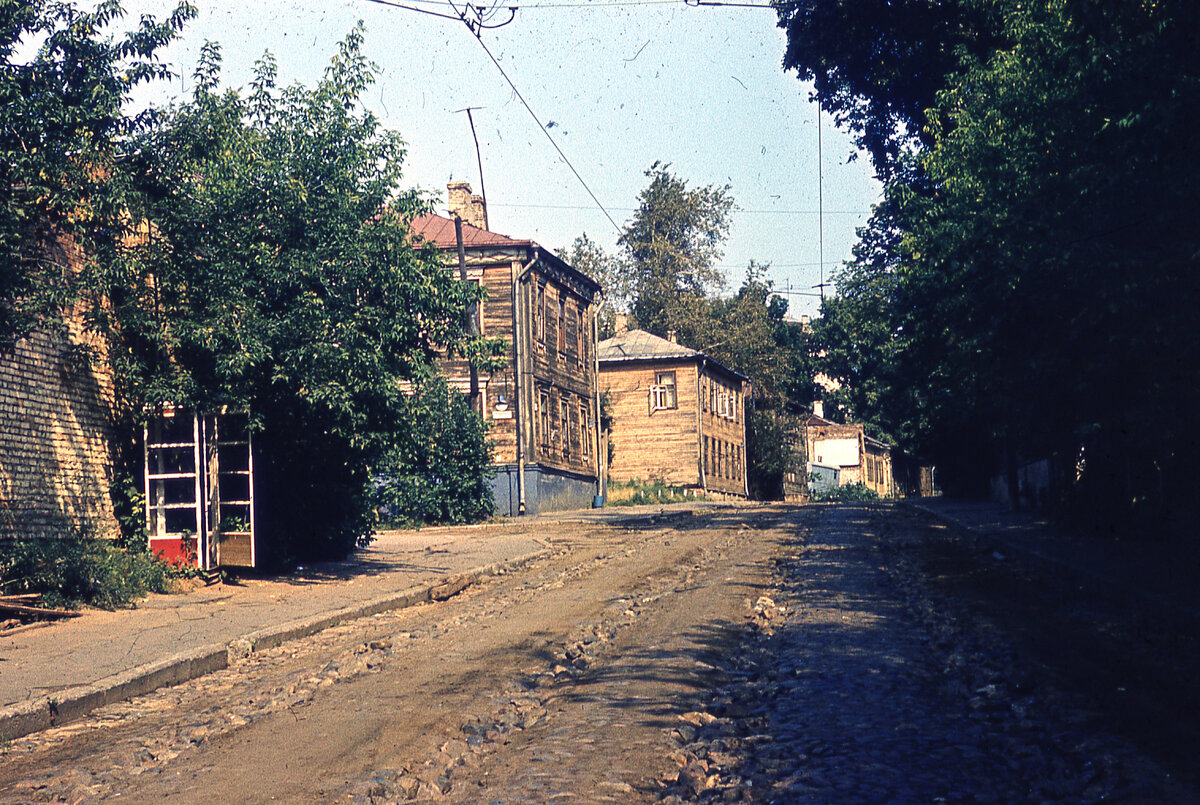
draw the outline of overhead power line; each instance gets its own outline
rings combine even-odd
[[[507,7],[511,13],[509,19],[501,23],[493,25],[487,22],[500,6],[499,1],[488,7],[467,5],[461,11],[451,1],[448,5],[456,12],[455,16],[422,9],[387,0],[369,0],[369,2],[416,11],[449,19],[457,19],[466,25],[531,117],[596,205],[609,221],[617,232],[621,233],[621,228],[609,213],[555,140],[499,62],[484,42],[481,35],[481,30],[505,25],[515,17],[516,6]],[[475,14],[475,19],[468,18],[468,12]]]
[[[622,232],[621,228],[612,217],[562,150],[507,74],[480,36],[476,35],[476,39],[499,71],[535,122],[545,135],[564,162],[617,232]]]
[[[744,209],[738,208],[734,212],[753,214],[810,215],[819,215],[823,213],[819,210],[779,209]],[[592,209],[587,205],[535,204],[498,203],[493,206],[519,208],[560,209]],[[869,214],[869,210],[824,210],[823,215],[829,215],[834,214],[863,216]],[[634,212],[639,208],[610,206],[609,209],[624,212]]]
[[[599,8],[621,6],[683,5],[694,7],[724,7],[775,8],[769,4],[726,2],[697,2],[693,0],[592,0],[562,0],[558,2],[510,3],[502,7],[506,10],[517,11],[556,8]],[[412,7],[416,5],[430,5],[456,9],[460,7],[449,0],[408,0],[404,4],[393,0],[366,0],[378,4],[426,13],[423,9]],[[456,14],[452,15],[434,14],[451,19],[462,19]],[[492,11],[501,7],[497,4],[486,8]],[[472,10],[485,8],[484,6],[468,6]]]

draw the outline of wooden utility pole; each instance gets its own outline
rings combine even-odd
[[[479,391],[479,385],[478,370],[468,355],[470,386],[469,396],[471,409],[483,417],[482,403]],[[462,282],[468,281],[461,217],[454,215],[459,271],[459,277]],[[477,303],[471,302],[467,306],[464,312],[464,323],[468,335],[473,337],[478,334],[476,315]]]

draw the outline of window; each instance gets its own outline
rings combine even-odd
[[[570,420],[569,404],[565,396],[560,401],[560,424],[561,448],[563,456],[569,458],[571,452],[572,430]]]
[[[578,320],[577,311],[574,304],[565,304],[563,309],[564,311],[564,323],[563,352],[568,355],[573,355],[578,362]]]
[[[588,462],[590,455],[590,449],[589,451],[591,437],[590,414],[590,403],[581,403],[579,408],[580,428],[580,455],[583,461]]]
[[[557,349],[560,355],[566,352],[566,302],[565,293],[560,289],[558,296],[557,340]]]
[[[589,311],[585,309],[580,311],[580,325],[579,339],[580,343],[579,347],[580,363],[586,366],[590,361],[590,347],[593,334],[593,330],[590,319]]]
[[[545,284],[537,284],[536,299],[534,307],[535,333],[539,348],[544,348],[546,336],[545,307]]]
[[[539,393],[539,401],[538,420],[540,428],[540,440],[543,445],[548,447],[551,443],[551,428],[549,395],[548,390],[541,390]]]
[[[650,390],[650,407],[651,411],[671,409],[678,409],[678,403],[676,385],[676,374],[673,370],[669,372],[655,372],[655,383]]]

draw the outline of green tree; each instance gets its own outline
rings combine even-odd
[[[601,284],[603,290],[596,311],[600,340],[615,335],[615,322],[618,315],[628,314],[632,295],[630,266],[620,255],[608,254],[584,232],[574,240],[569,250],[560,250],[558,256],[574,267]]]
[[[449,388],[441,375],[430,375],[420,380],[413,395],[406,399],[407,419],[422,423],[422,427],[406,429],[376,469],[379,503],[385,515],[404,525],[419,525],[427,523],[468,523],[487,518],[492,514],[494,503],[488,473],[479,470],[490,465],[490,448],[483,419],[473,412],[462,394]]]
[[[742,285],[733,297],[710,299],[696,327],[694,346],[751,379],[754,405],[763,408],[795,412],[807,407],[812,401],[812,374],[808,353],[807,340],[798,323],[786,321],[787,301],[773,293],[773,285],[765,276],[768,266],[751,261]]]
[[[675,329],[683,342],[692,342],[709,295],[724,286],[723,277],[717,265],[729,227],[729,216],[735,205],[728,187],[709,186],[693,188],[669,171],[670,165],[656,162],[645,172],[651,183],[640,193],[638,208],[619,240],[629,265],[630,277],[631,309],[639,327],[660,335]]]
[[[931,141],[925,127],[927,112],[937,106],[937,96],[959,71],[965,58],[984,59],[1005,40],[998,21],[1007,3],[988,0],[861,0],[852,4],[838,0],[799,0],[778,4],[779,27],[786,30],[787,44],[782,66],[814,85],[813,97],[842,125],[854,132],[859,145],[869,153],[879,176],[890,177],[906,147],[918,147]]]
[[[163,22],[144,16],[134,30],[116,39],[106,32],[123,18],[118,1],[99,2],[92,11],[81,11],[70,3],[47,0],[0,0],[0,347],[9,346],[35,328],[59,322],[65,309],[78,299],[77,267],[68,260],[68,249],[75,248],[86,257],[115,230],[124,206],[120,182],[114,180],[114,166],[126,136],[146,120],[124,114],[129,92],[139,84],[169,76],[169,70],[155,58],[196,12],[190,4],[183,3]]]
[[[747,477],[751,496],[760,499],[779,499],[782,495],[783,476],[793,458],[789,446],[794,436],[799,414],[808,410],[814,397],[814,369],[809,338],[798,323],[786,321],[787,302],[773,292],[771,282],[765,278],[767,266],[751,261],[738,294],[731,297],[709,299],[698,322],[693,346],[749,378],[750,384],[746,401]]]
[[[174,403],[211,411],[225,405],[249,409],[257,420],[256,492],[264,535],[285,556],[308,558],[345,552],[371,533],[374,495],[371,472],[430,422],[418,418],[428,409],[406,401],[404,383],[426,374],[439,348],[466,351],[462,310],[479,292],[443,267],[435,250],[414,248],[407,221],[427,208],[418,193],[399,190],[404,143],[361,106],[361,97],[373,80],[373,69],[361,52],[361,28],[348,35],[317,86],[276,88],[274,63],[268,55],[260,62],[249,92],[219,91],[219,49],[211,43],[204,47],[192,99],[164,111],[155,127],[135,138],[123,166],[137,195],[129,217],[134,229],[107,257],[97,284],[111,302],[98,311],[97,321],[110,336],[119,385],[132,413]]]
[[[828,303],[822,332],[831,372],[858,384],[849,401],[863,411],[876,411],[911,446],[937,459],[945,484],[978,491],[989,474],[1006,465],[1012,480],[1020,457],[1053,456],[1060,471],[1060,502],[1077,522],[1094,518],[1118,529],[1151,522],[1178,529],[1188,493],[1185,461],[1199,441],[1191,412],[1200,402],[1200,348],[1189,319],[1200,296],[1195,192],[1198,164],[1190,147],[1190,126],[1200,112],[1200,58],[1194,45],[1200,9],[1188,2],[1100,4],[1065,0],[1041,4],[995,4],[990,12],[989,48],[959,48],[955,68],[945,73],[922,131],[923,149],[899,160],[853,266],[839,279],[839,299]]]

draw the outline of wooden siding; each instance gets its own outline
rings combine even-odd
[[[706,489],[743,496],[746,492],[745,461],[745,388],[742,379],[706,367],[700,377],[700,410]]]
[[[700,447],[697,430],[697,368],[694,361],[665,361],[653,363],[617,363],[601,366],[601,387],[611,394],[613,421],[612,441],[614,453],[608,476],[615,481],[659,481],[678,486],[701,487],[700,466]],[[655,384],[656,372],[675,371],[676,377],[677,408],[665,410],[650,411],[650,387]]]
[[[587,289],[566,273],[535,267],[521,282],[518,295],[520,333],[516,331],[512,306],[512,283],[534,254],[527,249],[467,248],[468,279],[481,283],[488,295],[480,305],[480,334],[507,339],[508,368],[492,375],[480,374],[479,383],[496,464],[515,464],[518,423],[522,430],[526,464],[537,464],[590,477],[597,477],[597,419],[594,400],[596,384],[592,319],[593,312]],[[451,385],[465,391],[469,388],[469,365],[462,359],[443,359],[440,366]],[[546,428],[542,428],[541,391],[547,392]],[[448,252],[448,269],[457,272],[457,260]],[[538,317],[543,316],[544,339],[538,339]],[[535,310],[539,286],[545,310]],[[520,371],[521,399],[517,400],[516,372]],[[567,315],[559,318],[560,300]],[[504,396],[506,408],[496,407]]]
[[[591,304],[562,276],[535,268],[522,286],[521,302],[529,347],[522,361],[528,373],[522,376],[529,379],[527,397],[530,413],[530,459],[542,465],[593,477],[597,475],[596,419],[594,397],[596,385]]]

